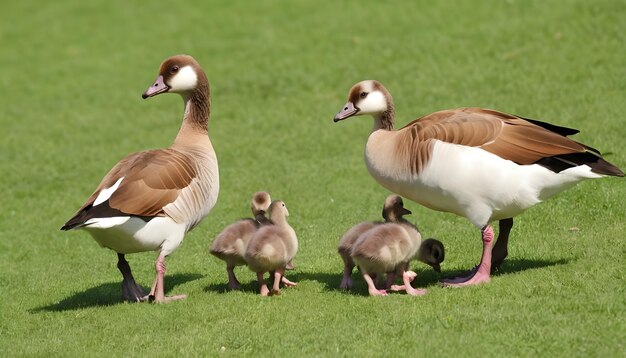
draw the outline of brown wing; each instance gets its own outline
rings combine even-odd
[[[181,190],[189,185],[192,180],[197,174],[188,156],[174,149],[162,149],[135,153],[128,156],[115,165],[104,178],[96,190],[73,218],[68,221],[62,229],[70,229],[80,225],[91,218],[125,215],[145,217],[164,216],[163,207],[177,199]],[[111,196],[109,200],[94,207],[93,204],[98,195],[102,190],[110,187],[122,177],[124,178],[117,189]]]
[[[588,164],[599,174],[618,175],[621,171],[602,159],[592,148],[567,138],[565,134],[576,133],[576,130],[531,120],[493,110],[477,108],[459,108],[459,109],[436,112],[414,121],[401,129],[401,143],[398,147],[399,155],[409,156],[413,172],[418,173],[429,158],[434,139],[444,142],[481,148],[502,158],[524,165],[537,163],[545,166],[554,171],[559,171],[575,165]],[[406,153],[407,149],[412,154]]]

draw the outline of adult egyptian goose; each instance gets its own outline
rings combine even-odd
[[[210,248],[211,254],[226,262],[227,266],[228,282],[229,288],[233,290],[239,290],[241,286],[234,273],[234,267],[247,264],[244,257],[249,240],[261,225],[271,225],[265,214],[269,207],[271,202],[270,194],[266,192],[258,192],[253,195],[251,202],[251,208],[254,218],[244,219],[239,220],[228,226],[220,233],[215,238]]]
[[[157,302],[166,302],[187,297],[183,295],[164,297],[165,257],[172,253],[181,243],[186,233],[198,225],[215,205],[219,190],[219,180],[217,158],[208,135],[208,124],[210,104],[209,82],[200,65],[190,56],[178,55],[167,59],[161,64],[156,82],[142,95],[143,99],[165,93],[177,93],[182,96],[185,108],[182,124],[172,145],[168,148],[138,152],[125,157],[108,172],[95,191],[73,217],[63,226],[61,230],[83,229],[90,233],[99,244],[118,253],[118,267],[123,276],[122,294],[125,299],[131,301],[143,301],[153,297]],[[125,259],[125,254],[158,250],[159,255],[156,261],[156,278],[148,297],[133,278],[129,264]]]
[[[439,264],[443,259],[444,249],[442,243],[434,239],[428,239],[422,244],[421,235],[415,226],[404,220],[396,223],[386,223],[380,224],[361,234],[353,246],[351,252],[351,257],[358,266],[368,286],[369,295],[375,296],[388,294],[385,290],[378,290],[375,286],[371,276],[374,273],[378,275],[387,274],[387,286],[395,291],[404,290],[411,295],[424,295],[427,290],[418,290],[411,287],[411,282],[415,276],[414,272],[408,270],[410,261],[416,258],[423,262],[431,264]],[[397,273],[402,277],[403,286],[391,285]]]
[[[625,175],[620,169],[603,159],[597,150],[566,137],[579,131],[488,109],[476,108],[461,108],[436,112],[416,120],[399,130],[394,130],[395,109],[391,95],[378,81],[368,80],[357,83],[350,89],[348,102],[334,117],[335,122],[357,115],[371,115],[374,119],[374,125],[365,147],[365,161],[370,174],[384,187],[404,197],[435,210],[454,213],[467,218],[482,231],[483,251],[480,265],[466,277],[450,280],[445,283],[451,286],[471,285],[489,281],[492,266],[497,267],[507,255],[507,244],[514,217],[530,207],[586,179]],[[494,232],[489,222],[500,220],[500,231],[497,243],[493,246]]]
[[[270,218],[274,225],[263,226],[253,235],[248,244],[245,255],[245,259],[250,269],[257,274],[261,296],[270,296],[270,292],[264,280],[264,273],[274,271],[274,278],[273,287],[271,294],[277,295],[280,294],[280,284],[281,282],[287,286],[293,286],[297,284],[284,277],[285,270],[288,263],[293,260],[298,249],[298,243],[296,234],[293,228],[288,224],[287,219],[289,212],[284,202],[280,200],[272,201],[269,210]]]
[[[340,284],[340,289],[350,289],[354,285],[351,277],[355,264],[350,255],[353,246],[361,234],[384,222],[396,222],[405,215],[409,215],[412,213],[408,209],[404,208],[402,198],[397,195],[389,195],[386,199],[383,206],[382,215],[385,221],[366,221],[355,225],[345,232],[340,239],[338,247],[338,252],[344,263],[344,267],[342,280]]]

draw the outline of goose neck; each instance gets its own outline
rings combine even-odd
[[[380,130],[381,129],[385,130],[390,131],[394,129],[394,122],[395,110],[392,104],[388,110],[374,116],[374,125],[372,131]]]

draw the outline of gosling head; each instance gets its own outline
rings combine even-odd
[[[251,209],[254,216],[261,215],[265,215],[271,203],[271,198],[269,193],[265,192],[257,192],[253,194],[251,202]]]
[[[198,63],[193,57],[186,55],[175,55],[164,60],[161,65],[159,71],[156,81],[143,93],[142,98],[152,97],[164,93],[176,93],[180,94],[184,97],[189,97],[191,93],[202,86],[209,86],[204,72]]]
[[[269,211],[270,219],[273,221],[281,220],[285,220],[289,215],[289,213],[285,204],[282,200],[276,200],[271,203],[271,204],[268,210]]]
[[[380,82],[373,80],[365,80],[354,85],[350,90],[348,97],[348,101],[341,110],[334,117],[334,123],[353,116],[364,115],[368,114],[378,118],[385,113],[392,113],[394,110],[393,102],[389,93]]]
[[[383,219],[388,222],[396,222],[402,219],[404,215],[409,215],[413,212],[403,207],[403,201],[401,197],[397,195],[390,195],[386,198],[382,212]]]
[[[433,238],[429,238],[421,243],[418,254],[418,260],[425,263],[429,265],[437,272],[441,272],[440,264],[444,261],[445,257],[445,252],[443,244],[439,241]]]

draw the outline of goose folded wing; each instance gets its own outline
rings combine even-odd
[[[177,199],[181,190],[187,187],[198,174],[189,157],[182,152],[172,149],[162,149],[141,152],[132,154],[122,160],[108,172],[96,190],[79,210],[75,216],[67,222],[63,229],[69,229],[80,225],[93,218],[128,215],[146,218],[164,215],[163,207]],[[121,179],[119,185],[113,192],[108,199],[102,202],[95,203],[101,192],[115,185]]]
[[[521,165],[526,165],[535,163],[547,166],[554,160],[548,162],[543,159],[550,158],[556,160],[564,156],[568,158],[572,157],[576,159],[571,163],[589,161],[590,157],[600,159],[599,155],[591,148],[570,139],[561,133],[552,131],[544,127],[516,116],[492,110],[477,108],[462,108],[458,109],[437,112],[421,118],[410,123],[401,130],[401,143],[398,148],[403,148],[405,156],[411,156],[410,161],[414,172],[418,172],[429,159],[435,139],[448,143],[481,148],[504,159],[509,160]]]

